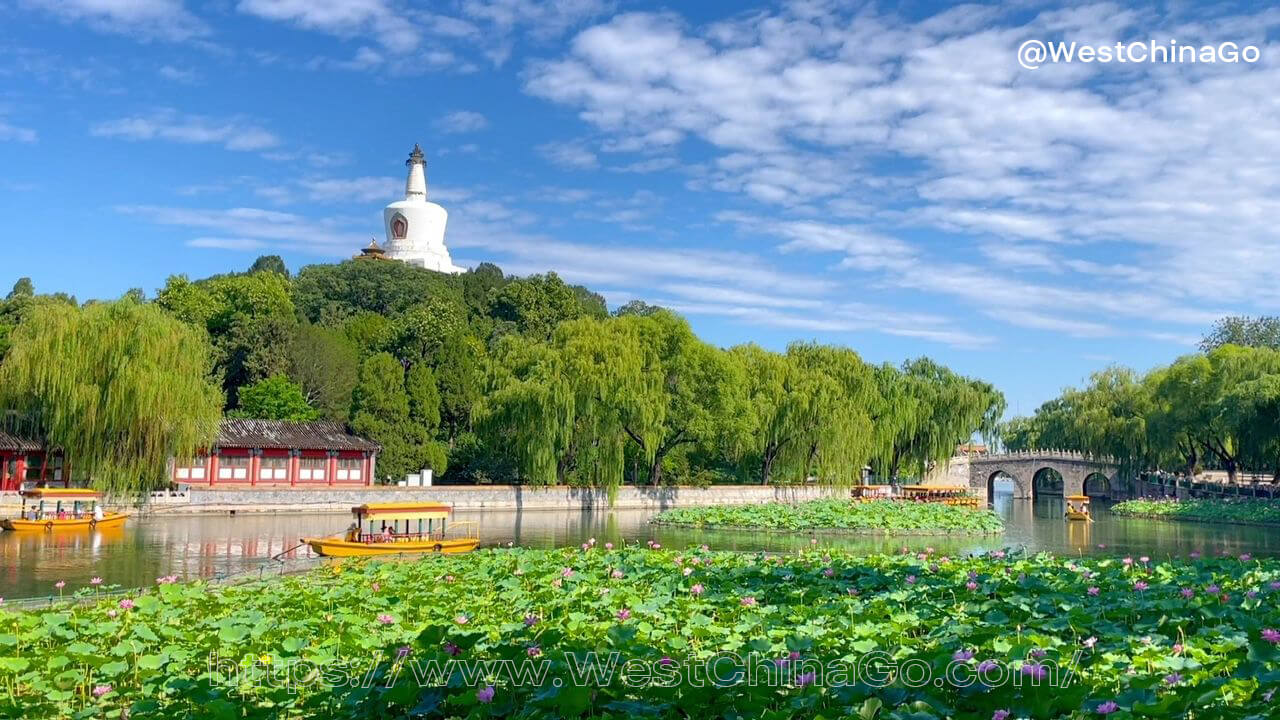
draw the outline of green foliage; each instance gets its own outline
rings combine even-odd
[[[266,272],[273,272],[286,278],[290,278],[290,273],[282,258],[278,255],[265,255],[257,258],[248,271],[249,273]]]
[[[200,582],[170,584],[121,597],[66,603],[30,612],[0,611],[0,716],[30,718],[106,717],[124,707],[132,718],[212,717],[267,718],[510,717],[530,718],[643,717],[666,720],[708,716],[781,720],[921,718],[1088,718],[1106,701],[1119,706],[1112,718],[1273,718],[1272,693],[1280,662],[1272,633],[1280,624],[1273,582],[1280,578],[1275,559],[1174,561],[1127,565],[1114,558],[984,555],[976,557],[861,556],[829,549],[772,557],[746,553],[594,548],[587,550],[493,550],[407,562],[348,562],[307,573],[220,587]],[[627,661],[670,670],[671,682],[625,682],[621,662],[586,694],[575,690],[573,667],[604,671],[613,653]],[[545,677],[519,682],[502,670],[429,680],[415,672],[456,659],[532,670],[546,663]],[[880,687],[861,682],[876,656],[938,680]],[[745,669],[729,658],[753,662],[752,681],[723,686],[707,682],[706,662],[717,657],[717,673]],[[967,681],[988,660],[1006,680],[987,687],[943,680],[944,670]],[[1035,683],[1021,667],[1042,664],[1052,675]],[[99,699],[90,692],[95,686],[111,686]]]
[[[59,303],[37,304],[13,333],[11,350],[0,365],[0,405],[33,424],[50,445],[63,448],[78,469],[98,487],[109,492],[133,493],[157,487],[168,481],[167,466],[171,458],[188,459],[211,444],[216,435],[222,397],[210,380],[210,349],[203,333],[180,323],[154,307],[124,300],[79,308]]]
[[[1209,499],[1175,500],[1171,499],[1153,500],[1127,500],[1112,506],[1109,511],[1117,516],[1208,522],[1271,525],[1280,526],[1280,503],[1274,501],[1256,500],[1237,500]]]
[[[307,266],[301,269],[293,283],[293,300],[300,314],[311,322],[335,326],[362,312],[374,313],[392,318],[431,298],[442,297],[462,304],[461,281],[454,276],[438,273],[398,262],[373,262],[365,260],[350,260],[339,264]]]
[[[513,280],[494,292],[490,301],[490,313],[496,320],[511,323],[517,331],[538,338],[548,339],[559,323],[580,318],[599,318],[607,315],[603,300],[579,287],[566,285],[554,272]]]
[[[464,309],[457,301],[443,297],[433,297],[409,309],[392,322],[389,332],[389,351],[404,363],[412,364],[427,361],[438,352],[445,342],[455,339],[465,326],[466,318]]]
[[[1109,368],[1093,375],[1084,389],[1068,388],[1061,396],[1041,406],[1032,417],[1012,421],[1003,428],[1007,446],[1015,450],[1036,447],[1077,449],[1092,455],[1113,457],[1131,471],[1172,467],[1191,473],[1203,466],[1219,467],[1234,477],[1242,466],[1280,473],[1280,351],[1227,344],[1202,353],[1185,356],[1166,367],[1157,368],[1141,377],[1124,368]]]
[[[796,503],[768,503],[759,505],[721,506],[679,508],[662,512],[650,520],[655,524],[701,527],[757,529],[787,531],[832,530],[883,533],[960,533],[981,534],[998,533],[1003,530],[1003,523],[998,514],[990,510],[932,503],[883,500],[868,502],[831,499]]]
[[[241,389],[240,396],[240,407],[228,415],[238,418],[293,421],[302,422],[317,420],[321,414],[308,404],[301,387],[282,374],[273,376]]]
[[[1280,349],[1280,317],[1274,316],[1249,317],[1245,316],[1228,316],[1217,321],[1210,333],[1202,339],[1199,346],[1203,352],[1208,352],[1229,344],[1257,348]]]
[[[383,448],[376,465],[382,480],[393,481],[402,479],[406,474],[429,468],[442,475],[447,469],[447,454],[443,446],[433,438],[439,416],[438,397],[429,368],[420,365],[410,372],[407,384],[403,366],[391,354],[381,353],[368,357],[360,368],[358,381],[354,390],[350,426],[356,433],[380,443]],[[433,399],[436,404],[433,412],[431,405]]]
[[[353,390],[355,386],[360,362],[360,354],[355,345],[340,331],[309,324],[302,324],[297,327],[288,349],[288,376],[300,386],[307,404],[317,409],[325,419],[345,421],[349,414]]]

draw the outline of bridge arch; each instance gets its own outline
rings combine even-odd
[[[996,469],[987,476],[986,483],[986,498],[988,503],[994,502],[995,492],[995,484],[997,480],[1006,479],[1012,482],[1015,486],[1014,497],[1019,498],[1030,497],[1029,489],[1024,481],[1016,475],[1001,469]]]
[[[1090,497],[1103,498],[1109,498],[1113,492],[1112,481],[1107,475],[1101,472],[1096,471],[1088,474],[1084,479],[1083,484],[1083,494]]]
[[[1064,476],[1057,468],[1046,465],[1036,470],[1032,477],[1032,498],[1036,498],[1053,496],[1060,497],[1065,495],[1066,485]]]

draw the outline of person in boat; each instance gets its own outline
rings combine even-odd
[[[345,541],[354,543],[359,541],[359,525],[353,522],[347,529],[344,537]]]
[[[95,505],[93,512],[93,520],[96,522],[101,522],[105,516],[100,505]]]

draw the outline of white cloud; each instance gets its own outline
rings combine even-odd
[[[526,92],[571,109],[598,132],[604,150],[676,152],[692,140],[711,158],[689,169],[691,191],[720,191],[774,210],[722,212],[718,219],[775,239],[782,249],[837,255],[847,271],[887,287],[955,301],[1006,324],[1091,338],[1150,324],[1149,336],[1182,337],[1223,312],[1264,312],[1280,303],[1280,170],[1268,152],[1280,135],[1271,104],[1280,71],[1266,38],[1280,29],[1280,13],[1175,8],[1162,15],[1100,3],[1060,10],[963,5],[915,22],[831,3],[797,2],[700,26],[670,14],[628,13],[581,31],[561,57],[531,63],[524,75]],[[1233,41],[1263,46],[1261,63],[1224,66],[1104,65],[1047,66],[1034,73],[1017,67],[1016,46],[1030,36],[1103,43],[1137,36],[1215,39],[1231,27]],[[832,222],[830,212],[857,223]]]
[[[408,52],[417,48],[421,40],[420,30],[412,23],[407,21],[402,13],[385,0],[240,0],[237,8],[242,12],[267,20],[291,23],[305,29],[322,31],[341,37],[354,37],[364,35],[375,38],[386,48],[395,52]]]
[[[173,110],[165,109],[150,114],[127,117],[99,123],[90,128],[93,136],[140,141],[156,139],[189,144],[219,144],[229,150],[238,151],[256,151],[275,147],[280,141],[274,134],[241,118],[217,119],[194,115],[181,114]]]
[[[19,4],[49,13],[66,22],[82,22],[99,31],[158,38],[173,41],[181,41],[209,34],[206,24],[186,9],[183,0],[20,0]]]
[[[194,83],[199,77],[195,70],[187,69],[183,69],[175,67],[171,65],[162,65],[157,72],[160,76],[172,81],[187,84]]]
[[[189,247],[242,251],[248,251],[261,249],[266,246],[263,241],[250,238],[197,237],[190,240],[186,243]]]
[[[335,219],[314,220],[297,214],[256,208],[203,209],[146,205],[125,205],[116,207],[117,212],[136,217],[155,224],[216,233],[212,235],[197,235],[190,243],[203,242],[197,246],[240,250],[272,247],[295,250],[311,254],[332,257],[348,257],[365,243],[366,232],[348,230],[346,221]]]
[[[574,142],[550,142],[538,146],[537,151],[550,162],[561,167],[572,169],[592,169],[598,167],[599,163],[597,155],[580,143]]]
[[[487,118],[479,112],[461,110],[449,113],[441,118],[436,124],[437,128],[443,133],[465,133],[477,131],[485,128],[489,124]]]
[[[14,141],[28,143],[33,143],[37,141],[38,137],[36,130],[11,125],[0,118],[0,141]]]
[[[348,178],[305,179],[297,183],[306,191],[311,201],[324,202],[389,202],[403,196],[404,188],[404,180],[391,177],[358,177]]]

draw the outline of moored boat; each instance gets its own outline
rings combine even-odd
[[[320,538],[304,538],[300,541],[310,546],[317,554],[333,557],[344,557],[430,553],[453,554],[472,551],[479,545],[479,539],[474,522],[451,523],[452,506],[443,503],[403,502],[399,503],[374,503],[353,507],[352,512],[355,521],[344,535]]]
[[[71,488],[36,488],[21,491],[22,507],[18,517],[0,519],[0,525],[4,530],[34,532],[105,530],[122,526],[127,518],[125,514],[113,512],[103,512],[99,506],[102,494],[91,489]],[[47,508],[45,502],[53,502],[53,508]]]

